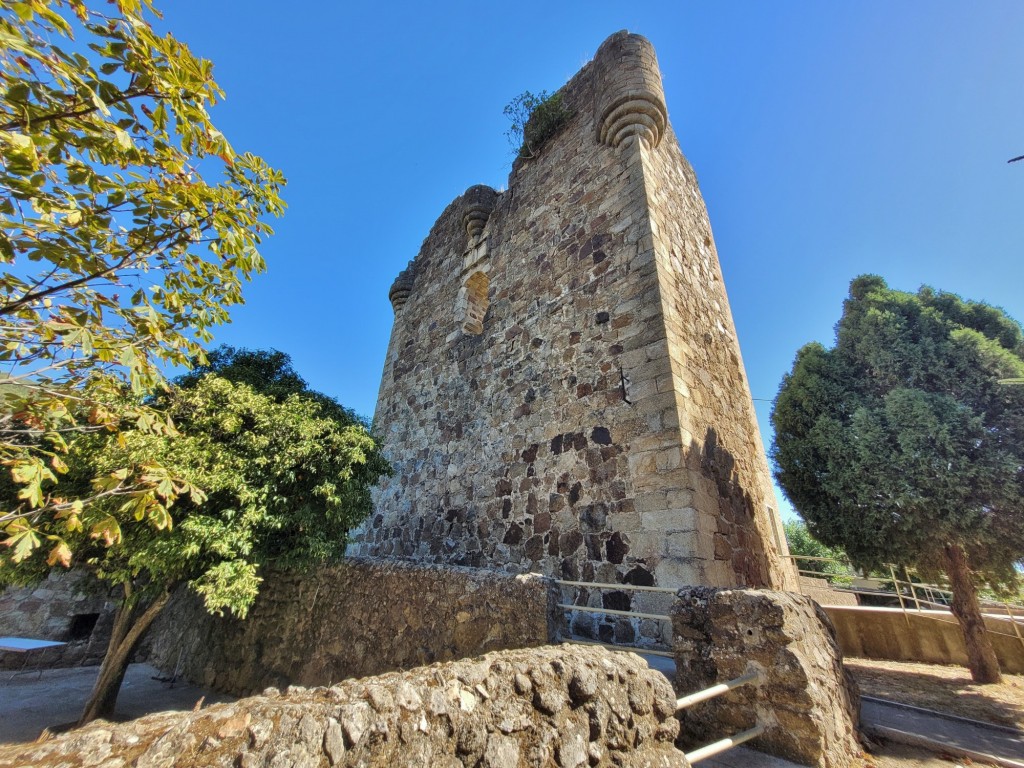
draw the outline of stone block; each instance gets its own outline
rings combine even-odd
[[[856,736],[859,711],[859,694],[842,667],[842,657],[828,618],[814,602],[803,595],[773,591],[692,587],[681,591],[672,610],[676,669],[675,688],[680,697],[756,670],[760,680],[683,712],[680,742],[688,751],[698,745],[721,739],[760,723],[767,731],[750,744],[755,748],[802,764],[824,768],[847,768],[860,751]]]

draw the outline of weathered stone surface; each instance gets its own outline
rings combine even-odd
[[[795,572],[778,556],[784,553],[768,472],[707,216],[694,176],[669,125],[656,57],[648,40],[622,31],[605,41],[589,64],[559,92],[571,118],[533,157],[515,161],[506,192],[473,186],[442,213],[404,277],[384,370],[374,419],[396,471],[375,493],[375,514],[354,535],[354,553],[618,582],[640,569],[650,583],[673,588],[690,584],[795,588]],[[591,622],[590,634],[643,634],[643,627],[610,619]]]
[[[674,696],[668,681],[634,655],[565,646],[493,653],[478,659],[433,666],[294,693],[257,696],[195,712],[163,713],[120,724],[99,722],[43,743],[0,747],[0,767],[31,765],[94,766],[372,766],[401,768],[484,766],[491,768],[564,768],[626,766],[688,768],[684,755],[672,745],[679,726],[671,714]],[[537,708],[529,691],[524,696],[515,680],[528,676],[533,687],[562,702],[553,712]],[[594,691],[586,703],[574,699],[569,687],[577,680],[593,681]],[[630,701],[659,701],[659,706],[636,709]],[[643,691],[635,697],[626,692]]]
[[[187,593],[179,593],[151,629],[144,655],[161,669],[173,670],[181,657],[184,677],[234,695],[245,695],[271,687],[327,685],[345,679],[480,655],[487,651],[543,645],[551,641],[553,593],[546,578],[456,567],[354,559],[306,574],[268,573],[257,600],[245,621],[209,617],[199,600]]]
[[[683,745],[688,749],[751,728],[758,722],[766,726],[767,732],[752,743],[755,748],[804,764],[829,768],[845,768],[859,751],[856,735],[859,713],[859,697],[855,684],[842,668],[842,656],[827,616],[813,600],[798,594],[760,590],[726,590],[698,587],[682,590],[672,611],[676,665],[675,688],[682,696],[737,677],[754,668],[761,674],[761,680],[681,712]]]
[[[85,572],[54,570],[38,585],[24,588],[12,587],[0,591],[0,634],[62,642],[67,645],[44,649],[27,654],[0,651],[0,669],[49,668],[99,664],[105,652],[113,622],[115,604],[108,599],[106,590],[90,582]]]

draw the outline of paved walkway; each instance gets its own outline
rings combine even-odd
[[[862,721],[869,734],[874,734],[890,740],[933,749],[940,747],[951,754],[983,761],[994,758],[997,764],[1011,768],[1024,768],[1024,733],[1015,729],[979,722],[874,698],[862,697]]]
[[[20,674],[12,678],[9,672],[0,672],[0,744],[35,740],[45,727],[66,724],[77,720],[83,709],[98,673],[98,666],[44,670],[40,676],[34,673]],[[117,702],[116,711],[118,719],[131,719],[159,711],[192,709],[200,698],[204,697],[207,704],[234,700],[230,697],[185,684],[170,687],[151,678],[160,674],[156,668],[146,664],[131,664],[128,669]]]
[[[868,697],[862,697],[861,719],[863,728],[869,733],[888,740],[985,762],[993,762],[1006,768],[1024,768],[1024,733],[1015,729],[975,721]],[[794,764],[753,751],[738,748],[701,763],[716,768],[729,768],[743,766],[754,768],[784,768]],[[642,654],[651,668],[660,671],[672,681],[675,671],[674,660],[665,657]]]

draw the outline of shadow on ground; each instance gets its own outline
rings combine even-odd
[[[0,677],[0,744],[34,741],[45,728],[74,722],[82,712],[100,667],[79,668],[43,670],[41,675],[36,672]],[[215,693],[187,684],[167,685],[151,678],[161,675],[158,670],[148,664],[131,664],[128,669],[118,699],[115,720],[125,720],[160,711],[193,709],[201,698],[205,704],[233,701],[232,697]]]
[[[974,684],[968,671],[964,667],[876,661],[849,657],[844,664],[853,672],[863,694],[968,718],[1017,728],[1024,729],[1024,675],[1004,675],[1004,683],[991,686]]]

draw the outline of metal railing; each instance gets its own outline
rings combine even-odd
[[[739,677],[677,699],[676,712],[725,694],[742,686],[760,682],[761,674],[752,668]],[[766,728],[758,722],[754,727],[737,734],[703,746],[686,754],[687,760],[692,764],[713,756],[751,740],[762,734]],[[569,613],[583,613],[671,623],[671,617],[667,614],[638,611],[631,611],[571,603],[562,601],[557,607]],[[663,587],[562,580],[554,580],[561,587],[591,590],[660,593],[675,595],[679,590]],[[674,658],[673,651],[650,647],[609,643],[575,637],[562,637],[559,641],[566,643],[601,646],[616,651],[626,651],[665,657]]]
[[[889,572],[889,577],[861,577],[849,562],[832,558],[790,555],[789,559],[797,565],[797,571],[800,576],[824,580],[833,591],[861,596],[896,598],[909,626],[909,614],[913,613],[924,618],[945,623],[957,623],[955,617],[946,618],[929,611],[951,612],[952,591],[942,586],[914,579],[911,568],[902,567],[903,579],[897,576],[897,566],[890,564],[885,566]],[[984,598],[980,601],[983,614],[1002,619],[1004,612],[1013,630],[1013,634],[986,627],[988,633],[993,635],[1015,638],[1024,646],[1024,604]],[[841,566],[845,572],[841,573],[805,569],[798,567],[801,561],[827,563]],[[862,581],[875,580],[880,585],[876,588],[859,587],[854,583],[858,578]]]
[[[762,675],[755,669],[749,669],[745,674],[724,683],[717,684],[701,691],[679,698],[676,705],[677,712],[695,705],[712,699],[746,685],[754,684],[760,681]],[[757,737],[765,731],[764,725],[758,722],[755,726],[745,731],[703,746],[686,754],[687,761],[692,764],[721,753]]]
[[[671,622],[671,617],[666,614],[608,608],[562,601],[558,604],[558,608],[569,613],[581,613],[630,619],[663,622]],[[555,579],[555,583],[560,587],[575,588],[577,591],[583,589],[601,592],[614,591],[648,593],[659,593],[674,596],[678,590],[673,588],[626,584],[577,581]],[[674,654],[669,650],[653,645],[646,646],[621,643],[610,643],[572,636],[570,631],[570,636],[558,638],[563,643],[601,646],[614,651],[632,652],[664,657],[673,658]]]

